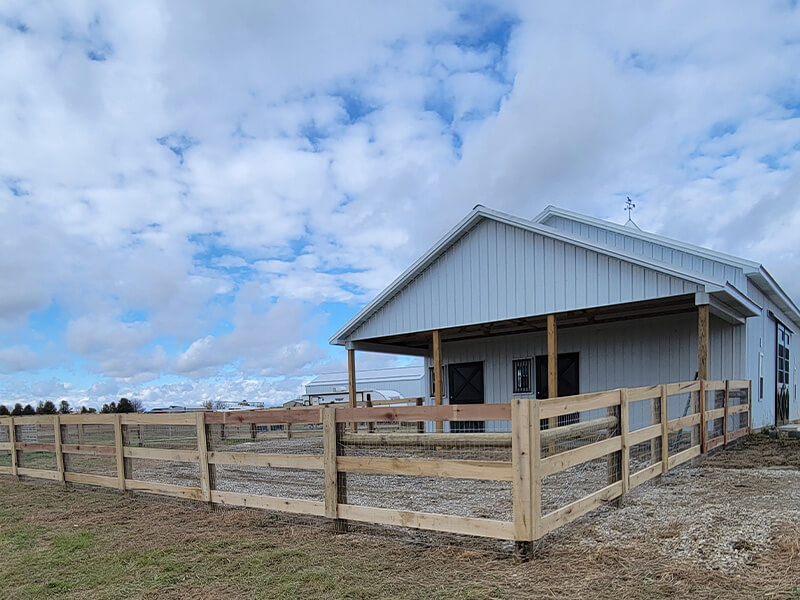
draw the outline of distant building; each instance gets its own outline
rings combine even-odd
[[[424,365],[378,369],[359,370],[356,377],[357,383],[356,389],[358,404],[367,403],[367,400],[383,400],[425,397],[425,386]],[[319,374],[305,386],[304,400],[308,404],[348,402],[348,376],[346,372]]]

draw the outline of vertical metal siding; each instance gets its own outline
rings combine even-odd
[[[484,220],[471,230],[403,289],[389,300],[352,334],[351,340],[365,339],[387,335],[507,319],[695,292],[701,288],[695,283],[535,233],[491,220]]]

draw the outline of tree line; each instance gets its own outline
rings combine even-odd
[[[78,410],[73,410],[68,401],[62,400],[58,407],[51,401],[39,402],[35,409],[30,403],[24,406],[20,403],[16,403],[11,411],[4,405],[0,405],[0,416],[18,416],[68,414],[75,412],[82,414],[98,413],[97,409],[83,406]],[[132,401],[123,397],[117,402],[112,402],[103,405],[99,412],[102,414],[117,413],[133,413],[141,411],[141,403],[137,400]]]

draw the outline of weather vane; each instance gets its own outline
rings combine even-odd
[[[631,214],[632,210],[636,207],[636,205],[631,199],[629,196],[626,196],[626,204],[625,209],[628,213],[628,219],[631,220]]]

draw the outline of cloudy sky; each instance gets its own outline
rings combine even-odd
[[[313,374],[342,369],[343,352],[327,345],[327,337],[477,203],[531,218],[549,203],[622,222],[625,195],[637,200],[636,221],[645,229],[762,261],[797,300],[800,293],[800,49],[800,8],[788,1],[549,3],[138,0],[134,2],[3,0],[0,14],[0,402],[59,400],[95,405],[126,395],[154,404],[197,404],[207,399],[285,401]],[[386,358],[364,355],[360,366],[381,364]]]

